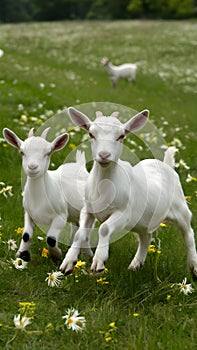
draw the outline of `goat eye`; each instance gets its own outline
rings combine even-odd
[[[119,142],[123,141],[123,140],[125,136],[125,134],[124,136],[123,134],[119,136],[116,140],[117,141],[121,141]]]
[[[91,139],[95,139],[95,137],[90,131],[89,135]]]

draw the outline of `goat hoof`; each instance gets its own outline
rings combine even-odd
[[[62,271],[62,274],[63,272],[65,276],[68,275],[72,274],[74,271],[74,267],[73,269],[65,271]]]
[[[29,262],[30,260],[30,255],[29,251],[24,251],[20,253],[20,258],[26,262]]]
[[[61,267],[60,265],[60,270],[64,275],[68,275],[73,273],[74,272],[74,268],[77,262],[78,261],[75,261],[71,264],[72,263],[68,264],[64,264],[62,263]]]

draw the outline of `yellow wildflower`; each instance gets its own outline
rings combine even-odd
[[[115,324],[115,322],[111,322],[109,325],[109,327],[113,328],[116,327]]]
[[[76,149],[76,145],[72,143],[70,143],[69,146],[69,148],[73,150]]]
[[[160,225],[160,227],[167,227],[167,225],[165,223],[161,222]]]
[[[49,253],[48,249],[44,248],[43,247],[42,253],[42,257],[48,258],[48,253]]]
[[[20,117],[20,121],[23,122],[27,122],[27,116],[25,115],[21,115]]]
[[[186,201],[189,203],[191,203],[192,197],[193,196],[185,196]]]
[[[17,227],[19,228],[15,229],[15,232],[18,234],[22,234],[24,229],[23,227]]]
[[[107,279],[105,278],[99,277],[101,278],[97,279],[97,283],[104,285],[105,284],[109,284],[109,282],[105,280]]]
[[[148,253],[155,253],[156,252],[156,248],[155,245],[149,245],[148,249]]]
[[[112,341],[112,337],[108,336],[110,337],[106,337],[105,340],[107,342],[108,342]]]
[[[83,267],[84,268],[86,264],[84,261],[79,260],[75,265],[75,268],[78,269],[82,268]]]

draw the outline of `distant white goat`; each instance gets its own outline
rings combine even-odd
[[[77,227],[79,222],[79,212],[83,205],[85,184],[88,174],[85,165],[85,154],[78,151],[76,155],[76,163],[69,163],[61,165],[57,170],[49,171],[48,169],[50,161],[50,157],[52,153],[61,149],[65,146],[69,138],[67,133],[57,136],[51,143],[45,140],[49,127],[44,131],[40,137],[33,135],[33,129],[30,130],[28,138],[23,142],[12,130],[5,128],[3,132],[5,138],[9,144],[19,149],[23,159],[22,163],[24,171],[27,176],[26,183],[24,189],[23,204],[25,209],[24,222],[24,230],[20,246],[16,256],[27,261],[31,259],[29,251],[34,229],[36,224],[41,224],[49,227],[47,234],[47,240],[50,255],[56,260],[61,258],[61,251],[58,247],[58,238],[61,231],[66,224],[67,220],[73,223],[73,229]]]
[[[101,63],[105,66],[108,73],[111,81],[112,81],[113,87],[116,87],[118,79],[121,78],[127,78],[129,82],[134,83],[136,78],[137,68],[138,68],[137,64],[126,63],[118,66],[113,65],[107,57],[104,57],[101,61]]]
[[[85,115],[72,107],[68,109],[72,122],[88,131],[91,139],[92,152],[94,161],[93,166],[87,181],[85,192],[85,204],[80,215],[80,227],[75,236],[73,243],[67,253],[59,269],[66,273],[71,272],[80,252],[80,248],[85,245],[90,249],[88,245],[89,240],[90,228],[96,217],[101,223],[98,233],[99,239],[91,267],[93,274],[104,270],[108,254],[110,237],[114,232],[133,231],[139,234],[139,242],[137,251],[128,268],[134,270],[144,264],[151,239],[152,232],[158,229],[163,219],[171,220],[177,223],[182,232],[187,250],[188,264],[197,278],[197,256],[193,231],[190,224],[191,216],[183,192],[178,175],[172,167],[174,163],[174,155],[176,148],[172,147],[167,150],[163,161],[152,159],[143,160],[133,167],[127,162],[119,159],[122,149],[122,141],[126,135],[143,127],[147,120],[150,111],[145,110],[136,115],[123,125],[115,116],[119,113],[115,112],[109,117],[101,116],[101,112],[97,112],[96,121],[92,121]]]

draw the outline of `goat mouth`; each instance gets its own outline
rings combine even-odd
[[[110,164],[111,162],[111,160],[107,159],[98,159],[97,162],[102,166],[106,166]]]
[[[30,172],[29,170],[28,175],[28,176],[33,177],[37,176],[39,173],[39,171],[32,171]]]

